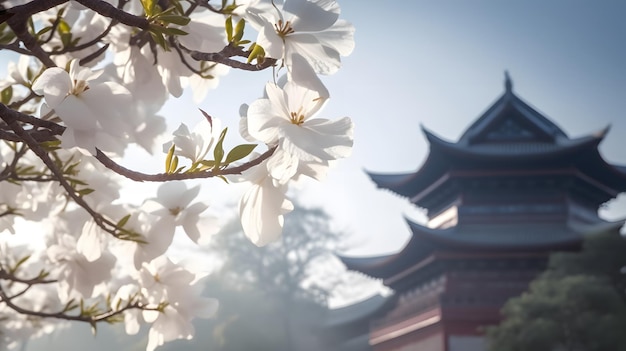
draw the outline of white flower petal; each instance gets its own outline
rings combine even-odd
[[[94,115],[92,110],[85,100],[73,95],[69,95],[63,102],[54,109],[56,113],[64,122],[70,128],[78,130],[92,131],[97,128],[97,117]]]
[[[332,0],[319,0],[315,1],[301,0],[290,0],[285,3],[283,9],[295,15],[291,22],[295,31],[321,31],[331,26],[337,21],[340,12],[340,8],[336,1]]]
[[[65,98],[71,90],[72,84],[69,74],[59,67],[53,67],[45,70],[35,81],[32,86],[32,90],[38,95],[43,95],[46,102],[50,108],[55,109]]]
[[[242,226],[245,234],[256,246],[263,246],[280,238],[282,232],[284,220],[283,215],[293,209],[292,203],[285,198],[284,190],[274,187],[270,178],[266,178],[261,184],[253,184],[251,188],[245,193],[240,202],[240,214]]]

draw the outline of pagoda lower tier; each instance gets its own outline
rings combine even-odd
[[[386,256],[362,258],[339,257],[348,268],[382,280],[383,284],[393,289],[394,293],[385,304],[386,307],[370,311],[367,330],[360,326],[360,332],[367,335],[367,347],[344,349],[349,350],[400,351],[485,351],[484,327],[497,324],[501,319],[500,310],[510,298],[518,296],[528,289],[529,283],[545,270],[551,252],[576,251],[580,249],[585,237],[602,232],[618,232],[625,220],[611,222],[600,220],[590,224],[570,219],[556,222],[520,222],[485,224],[461,224],[444,229],[432,228],[408,221],[412,234],[411,239],[400,252]],[[358,335],[356,325],[352,322],[353,336]]]
[[[481,252],[469,253],[435,252],[421,260],[416,267],[419,271],[421,277],[412,277],[422,282],[394,295],[395,303],[381,318],[376,319],[370,324],[369,343],[373,351],[403,350],[412,351],[485,350],[482,327],[497,324],[500,319],[500,310],[505,302],[512,297],[518,296],[527,289],[529,282],[545,269],[548,257],[547,253],[526,252],[504,253]]]

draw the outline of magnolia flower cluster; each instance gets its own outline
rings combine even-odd
[[[166,175],[202,172],[245,185],[238,207],[244,234],[259,247],[282,237],[283,216],[294,208],[287,195],[290,185],[303,176],[321,181],[334,161],[351,155],[354,126],[350,118],[322,119],[322,109],[331,96],[318,75],[334,74],[341,66],[340,57],[352,53],[354,28],[340,17],[339,5],[333,0],[241,0],[220,8],[194,1],[176,1],[170,9],[159,8],[166,2],[147,0],[123,2],[97,1],[135,18],[151,20],[149,30],[140,30],[129,22],[86,6],[93,1],[69,1],[32,15],[33,33],[41,50],[8,63],[7,75],[0,83],[3,105],[63,128],[57,140],[40,143],[49,157],[48,162],[38,152],[29,152],[25,144],[8,139],[0,145],[0,321],[0,349],[18,349],[24,341],[55,331],[73,316],[123,322],[128,335],[137,333],[143,323],[150,326],[147,351],[174,339],[191,339],[194,334],[192,319],[212,317],[218,302],[202,295],[202,280],[207,274],[196,266],[171,260],[169,249],[177,235],[185,235],[196,244],[205,245],[220,229],[219,215],[198,199],[201,185],[192,186],[183,181],[164,181],[154,195],[132,204],[120,202],[123,178],[101,164],[97,155],[120,161],[129,145],[135,144],[152,153],[169,126],[179,126],[162,148],[166,154]],[[189,88],[198,104],[236,64],[229,60],[203,61],[195,58],[197,53],[221,53],[228,49],[235,56],[249,55],[240,63],[261,69],[266,62],[273,63],[261,98],[241,105],[239,131],[247,143],[224,155],[223,142],[226,132],[219,118],[204,117],[193,130],[175,120],[175,116],[165,118],[158,113],[169,97],[178,97]],[[10,37],[11,26],[0,26],[0,41]],[[9,2],[17,11],[30,1]],[[240,174],[227,173],[231,167],[243,167]],[[246,24],[246,39],[239,24],[233,29],[232,23]],[[55,67],[40,56],[47,52]],[[38,132],[36,125],[27,132]]]

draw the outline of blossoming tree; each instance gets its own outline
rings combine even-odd
[[[200,188],[187,186],[186,179],[219,177],[228,182],[242,182],[249,185],[238,206],[246,237],[260,247],[281,237],[284,214],[294,209],[286,194],[292,181],[302,176],[321,180],[332,161],[349,156],[353,141],[353,122],[348,118],[330,120],[316,117],[330,96],[318,76],[336,72],[341,66],[340,57],[352,53],[354,27],[339,17],[340,7],[332,0],[5,0],[0,15],[0,50],[8,69],[0,84],[0,348],[17,349],[24,340],[49,333],[71,320],[89,323],[95,331],[99,322],[124,323],[127,334],[136,333],[143,323],[150,326],[147,351],[172,340],[193,338],[192,318],[209,318],[217,309],[217,301],[200,296],[202,273],[168,259],[168,249],[179,226],[195,243],[202,244],[219,229],[219,218],[206,214],[208,206],[197,199]],[[207,112],[200,111],[198,127],[191,129],[174,118],[157,114],[169,96],[178,97],[189,88],[198,103],[230,69],[268,72],[264,97],[242,106],[239,132],[249,143],[224,150],[227,129]],[[162,145],[165,161],[164,173],[143,174],[122,165],[124,152],[133,142],[151,152],[168,124],[179,125],[168,142]],[[119,201],[121,176],[136,181],[162,182],[155,196],[136,206]],[[5,238],[24,235],[24,243],[34,234],[16,229],[15,219],[38,223],[46,242],[18,246]]]

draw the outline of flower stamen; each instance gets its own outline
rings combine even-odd
[[[177,216],[183,209],[183,208],[176,206],[178,207],[170,208],[169,210],[170,214],[174,216]]]
[[[70,94],[73,95],[78,95],[84,92],[85,91],[89,90],[89,87],[86,80],[74,80],[72,90],[71,88]]]
[[[296,125],[300,125],[304,123],[305,117],[302,113],[296,112],[291,112],[290,115],[290,119],[291,123]]]
[[[291,26],[291,25],[290,21],[287,21],[283,22],[283,20],[278,20],[278,23],[274,24],[276,31],[278,35],[279,36],[283,38],[289,34],[293,33],[295,32]]]

